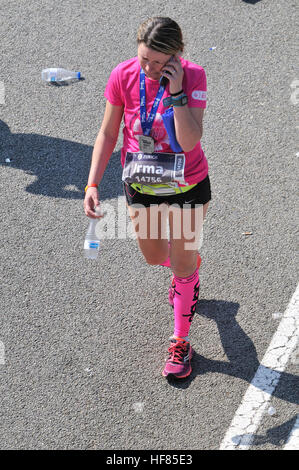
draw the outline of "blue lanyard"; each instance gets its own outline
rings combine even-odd
[[[145,72],[141,67],[140,74],[140,112],[141,124],[144,136],[149,136],[156,114],[162,97],[164,93],[165,87],[161,85],[160,86],[153,104],[148,120],[147,121],[146,115],[147,117],[146,108],[146,101],[145,78]]]

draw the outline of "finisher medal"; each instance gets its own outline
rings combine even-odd
[[[141,152],[146,153],[153,153],[154,151],[154,140],[153,138],[149,136],[139,135],[138,138],[139,144],[139,148]]]

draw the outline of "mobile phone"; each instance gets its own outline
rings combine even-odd
[[[159,84],[165,88],[168,82],[169,81],[167,77],[163,76],[162,77],[160,82],[161,83]]]
[[[169,81],[167,77],[163,76],[160,83],[162,86],[166,87],[166,86],[168,82]],[[169,63],[173,60],[174,60],[174,56],[171,56],[171,57],[167,63],[167,64],[165,64],[166,66]]]

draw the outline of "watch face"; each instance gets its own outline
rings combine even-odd
[[[181,100],[183,106],[184,105],[188,103],[188,97],[187,96],[183,96]]]

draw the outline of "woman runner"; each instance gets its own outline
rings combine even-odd
[[[123,143],[121,154],[121,162],[123,169],[123,185],[130,216],[135,229],[139,247],[147,263],[151,265],[161,265],[170,267],[173,273],[169,293],[169,301],[174,311],[174,330],[168,350],[168,356],[162,373],[165,377],[171,375],[177,378],[187,377],[191,372],[191,361],[193,350],[190,344],[189,332],[199,294],[199,268],[201,260],[198,252],[199,236],[211,197],[207,160],[202,149],[200,141],[203,133],[203,116],[206,105],[206,75],[202,67],[182,58],[184,47],[181,29],[175,21],[166,17],[152,17],[140,25],[137,36],[138,56],[121,63],[112,70],[104,94],[107,100],[103,121],[94,146],[84,202],[85,215],[92,218],[100,217],[93,211],[99,203],[98,187],[117,141],[121,122],[124,116]],[[173,113],[175,139],[166,129],[163,116],[168,112]],[[165,230],[167,221],[169,229],[169,242]],[[174,141],[178,146],[174,151]]]

